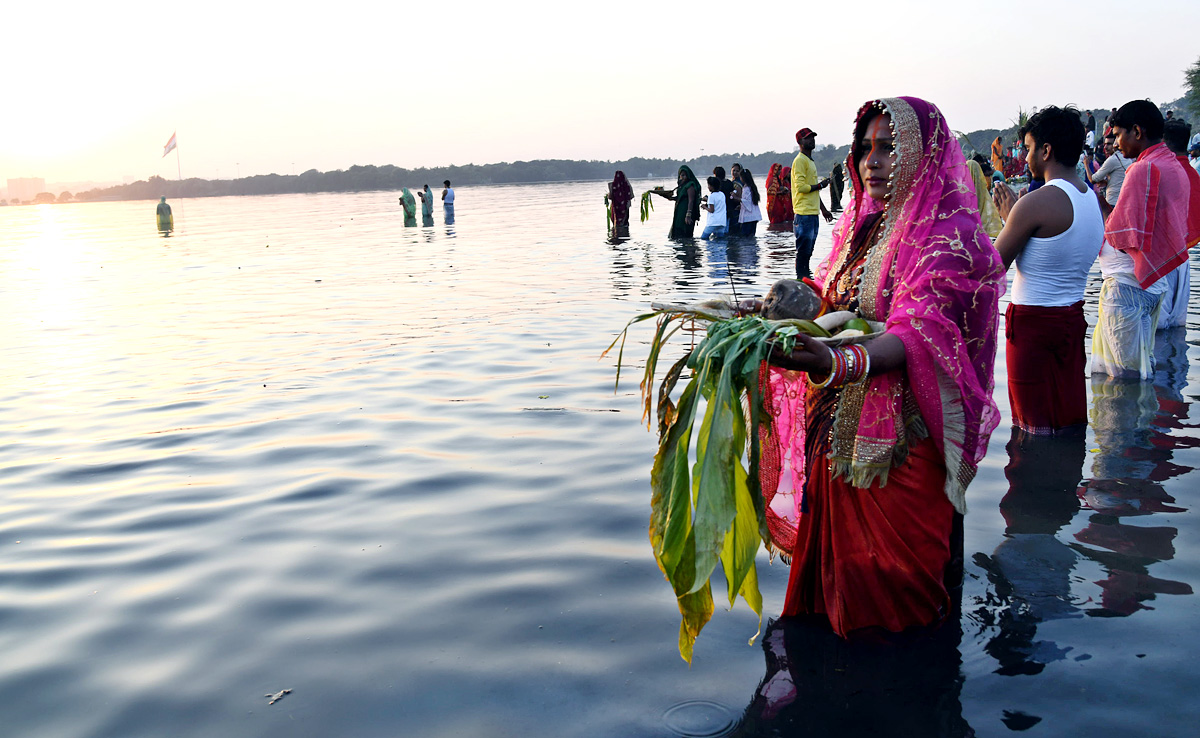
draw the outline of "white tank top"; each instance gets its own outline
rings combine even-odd
[[[1104,222],[1095,196],[1089,188],[1081,193],[1065,180],[1057,179],[1049,181],[1046,186],[1056,186],[1069,196],[1073,212],[1073,219],[1069,228],[1059,235],[1047,238],[1031,237],[1016,259],[1016,274],[1013,280],[1011,302],[1018,305],[1053,307],[1069,306],[1083,299],[1088,274],[1100,251],[1104,236]]]

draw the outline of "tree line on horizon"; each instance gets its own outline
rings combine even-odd
[[[620,161],[590,161],[553,159],[410,169],[387,165],[355,165],[348,169],[323,172],[312,169],[298,175],[267,174],[235,179],[210,180],[199,178],[171,180],[156,176],[137,182],[81,192],[74,197],[79,201],[156,199],[164,196],[168,198],[284,194],[414,189],[428,183],[433,190],[441,190],[443,180],[449,180],[456,186],[611,180],[615,171],[621,170],[631,179],[653,178],[674,179],[681,164],[686,164],[702,179],[716,166],[724,166],[727,172],[735,162],[752,171],[761,183],[773,163],[791,166],[795,151],[757,154],[732,154],[710,155],[685,161],[636,157]],[[849,145],[840,147],[826,146],[814,151],[814,160],[820,169],[827,170],[845,157],[849,150]]]
[[[140,200],[229,196],[376,191],[395,191],[405,187],[416,189],[425,184],[438,191],[447,178],[456,186],[514,184],[575,181],[609,181],[616,170],[621,170],[631,179],[674,179],[680,165],[688,165],[702,181],[716,166],[723,166],[728,172],[735,161],[752,172],[757,182],[764,185],[771,164],[791,165],[796,153],[794,149],[790,152],[768,152],[760,154],[731,153],[699,157],[684,161],[669,159],[637,157],[619,161],[591,161],[553,159],[410,169],[387,165],[355,165],[348,169],[323,172],[311,169],[298,175],[267,174],[235,179],[198,179],[170,180],[155,176],[138,182],[85,191],[74,196],[75,201]],[[991,142],[998,136],[1006,143],[1013,141],[1021,121],[1015,118],[1007,128],[985,129],[959,135],[959,141],[967,155],[977,151],[988,154]],[[845,161],[851,147],[826,145],[816,148],[813,157],[818,172],[827,173],[837,164]],[[1191,103],[1200,104],[1200,91],[1193,91],[1190,95],[1162,107],[1192,107]],[[1090,110],[1100,124],[1109,115],[1106,109]],[[1196,86],[1200,90],[1200,64],[1198,60]]]

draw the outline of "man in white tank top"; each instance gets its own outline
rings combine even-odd
[[[1036,435],[1057,435],[1083,432],[1087,421],[1085,335],[1087,326],[1082,307],[1087,275],[1101,248],[1105,226],[1096,196],[1075,171],[1084,145],[1084,132],[1077,109],[1050,106],[1033,115],[1019,133],[1029,151],[1026,159],[1032,177],[1044,179],[1046,185],[1019,199],[1006,185],[997,184],[992,195],[1005,224],[995,243],[1006,267],[1015,261],[1017,265],[1005,318],[1007,374],[1014,428]]]

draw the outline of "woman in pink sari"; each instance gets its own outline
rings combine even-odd
[[[1000,416],[992,399],[999,299],[1005,285],[1002,261],[981,226],[971,173],[945,119],[934,105],[915,98],[890,98],[869,102],[859,110],[848,166],[852,200],[833,232],[834,249],[815,274],[823,295],[837,310],[849,310],[886,325],[885,333],[861,344],[830,349],[826,344],[801,335],[792,354],[772,356],[768,394],[776,430],[763,452],[763,490],[776,545],[793,553],[784,615],[825,615],[839,636],[870,626],[893,631],[936,622],[951,609],[950,591],[961,577],[961,515],[966,512],[965,493]],[[776,493],[789,497],[794,488],[794,505],[781,505]]]

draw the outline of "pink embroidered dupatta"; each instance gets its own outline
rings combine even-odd
[[[884,208],[880,235],[866,255],[859,294],[860,312],[869,319],[884,321],[888,332],[903,340],[906,354],[906,367],[842,389],[836,413],[830,455],[834,473],[846,476],[855,486],[886,485],[888,470],[904,460],[910,443],[929,434],[946,460],[945,494],[960,514],[966,511],[965,491],[986,451],[988,439],[1000,419],[993,397],[999,302],[1005,283],[1002,261],[982,227],[971,173],[955,136],[937,107],[920,99],[904,97],[872,101],[860,108],[856,121],[856,136],[873,110],[890,114],[897,158],[890,197],[884,205],[865,196],[855,161],[855,145],[847,162],[853,203],[834,228],[832,253],[818,268],[816,279],[822,283],[840,270],[849,251],[855,229],[867,213]],[[826,293],[838,286],[825,284]]]

